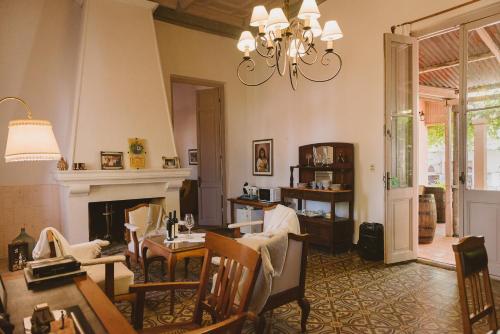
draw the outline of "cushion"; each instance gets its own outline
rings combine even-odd
[[[114,294],[117,295],[125,294],[129,293],[129,286],[134,283],[134,273],[130,270],[121,262],[115,262],[114,265]],[[99,265],[81,266],[87,271],[87,275],[95,282],[104,290],[105,286],[105,264],[97,264]]]
[[[149,212],[149,208],[148,206],[144,206],[128,213],[129,215],[129,223],[134,225],[138,227],[137,231],[136,232],[138,238],[142,238],[142,237],[146,231],[149,222],[148,220]]]

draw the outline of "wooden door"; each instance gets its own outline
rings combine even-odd
[[[223,222],[223,142],[223,132],[220,88],[212,88],[197,91],[197,122],[199,165],[198,164],[199,186],[199,225],[222,226]]]
[[[500,28],[500,13],[482,20],[471,22],[461,27],[460,102],[461,129],[460,138],[460,173],[461,177],[460,192],[462,206],[460,222],[463,222],[461,236],[468,235],[484,236],[486,249],[488,253],[490,275],[500,276],[500,141],[499,137],[500,129],[500,100],[497,93],[500,82],[500,61],[499,44],[496,37]],[[498,56],[476,62],[478,48],[487,49]]]
[[[406,36],[391,34],[385,34],[385,77],[386,84],[385,109],[385,181],[386,185],[385,198],[386,202],[385,243],[385,263],[393,263],[416,259],[418,243],[418,206],[417,161],[417,139],[418,67],[418,45],[416,39]]]

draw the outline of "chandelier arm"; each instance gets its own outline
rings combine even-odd
[[[289,77],[291,86],[294,91],[296,91],[298,84],[298,76],[296,71],[292,71],[292,69],[294,66],[292,63],[290,63],[289,68]],[[297,68],[297,64],[295,64],[295,68],[296,66]]]
[[[315,49],[314,44],[314,36],[311,31],[311,30],[305,30],[302,34],[302,42],[306,44],[307,45],[307,49],[305,50],[304,54],[308,54],[311,49],[313,49],[317,52]],[[309,37],[305,36],[308,31],[310,32],[311,38],[310,43],[309,41]]]
[[[250,61],[251,63],[246,65],[249,71],[254,71],[255,67],[255,62],[251,59],[243,59],[240,63],[237,68],[237,75],[240,82],[247,86],[249,86],[253,87],[261,85],[265,83],[273,76],[276,71],[276,66],[274,66],[273,70],[269,75],[269,76],[262,81],[258,83],[255,83],[255,84],[244,81],[240,74],[240,69],[245,63]]]
[[[286,72],[287,61],[287,57],[285,53],[284,59],[283,65],[283,69],[282,71],[279,63],[282,56],[281,53],[282,49],[281,46],[281,42],[278,43],[277,42],[275,47],[276,49],[275,53],[276,67],[280,76],[284,76],[284,75]],[[287,47],[285,43],[285,52],[286,52]]]
[[[32,117],[32,112],[27,102],[20,98],[16,97],[9,96],[1,99],[0,100],[0,104],[4,102],[9,100],[13,100],[19,102],[23,105],[27,112],[27,116],[31,121]]]
[[[313,44],[311,50],[313,50],[315,53],[314,59],[311,61],[310,62],[304,59],[303,58],[303,57],[299,55],[300,60],[305,64],[308,65],[312,65],[316,63],[318,59],[318,53]]]
[[[260,50],[259,51],[257,39],[255,39],[255,44],[256,48],[255,49],[260,56],[267,59],[270,59],[274,57],[274,54],[269,52],[271,49],[266,47],[267,51],[268,50],[267,54],[263,54]],[[259,36],[259,39],[262,40],[263,38]]]
[[[335,78],[339,73],[342,67],[342,59],[340,55],[335,52],[331,51],[324,54],[321,61],[324,66],[328,66],[328,64],[323,63],[323,58],[328,54],[332,54],[336,56],[338,58],[339,62],[339,67],[337,71],[336,71],[334,75],[326,79],[319,80],[308,77],[301,69],[297,63],[297,68],[299,72],[303,77],[312,82],[316,82],[319,83],[323,82],[327,82]]]

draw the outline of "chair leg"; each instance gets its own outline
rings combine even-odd
[[[299,307],[301,308],[301,329],[302,333],[305,333],[306,331],[306,327],[307,321],[310,311],[310,304],[308,300],[304,298],[302,298],[298,300]]]
[[[127,253],[126,255],[125,253],[126,265],[128,268],[129,269],[131,269],[130,254]]]
[[[265,318],[264,314],[259,314],[261,315],[257,315],[254,321],[254,327],[256,334],[262,334],[265,332],[266,324]]]

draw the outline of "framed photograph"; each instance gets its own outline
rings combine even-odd
[[[167,157],[163,156],[162,158],[163,162],[163,168],[166,169],[179,168],[180,166],[180,162],[178,157]]]
[[[7,313],[7,292],[1,276],[0,274],[0,313]]]
[[[198,165],[198,149],[189,149],[188,151],[189,165]]]
[[[24,268],[28,258],[28,243],[24,242],[19,243],[8,244],[8,266],[10,271],[15,271],[20,270]]]
[[[273,176],[273,139],[265,139],[263,140],[253,140],[253,160],[253,175],[260,176]]]
[[[123,152],[111,152],[101,151],[101,169],[104,170],[116,170],[123,169]]]

